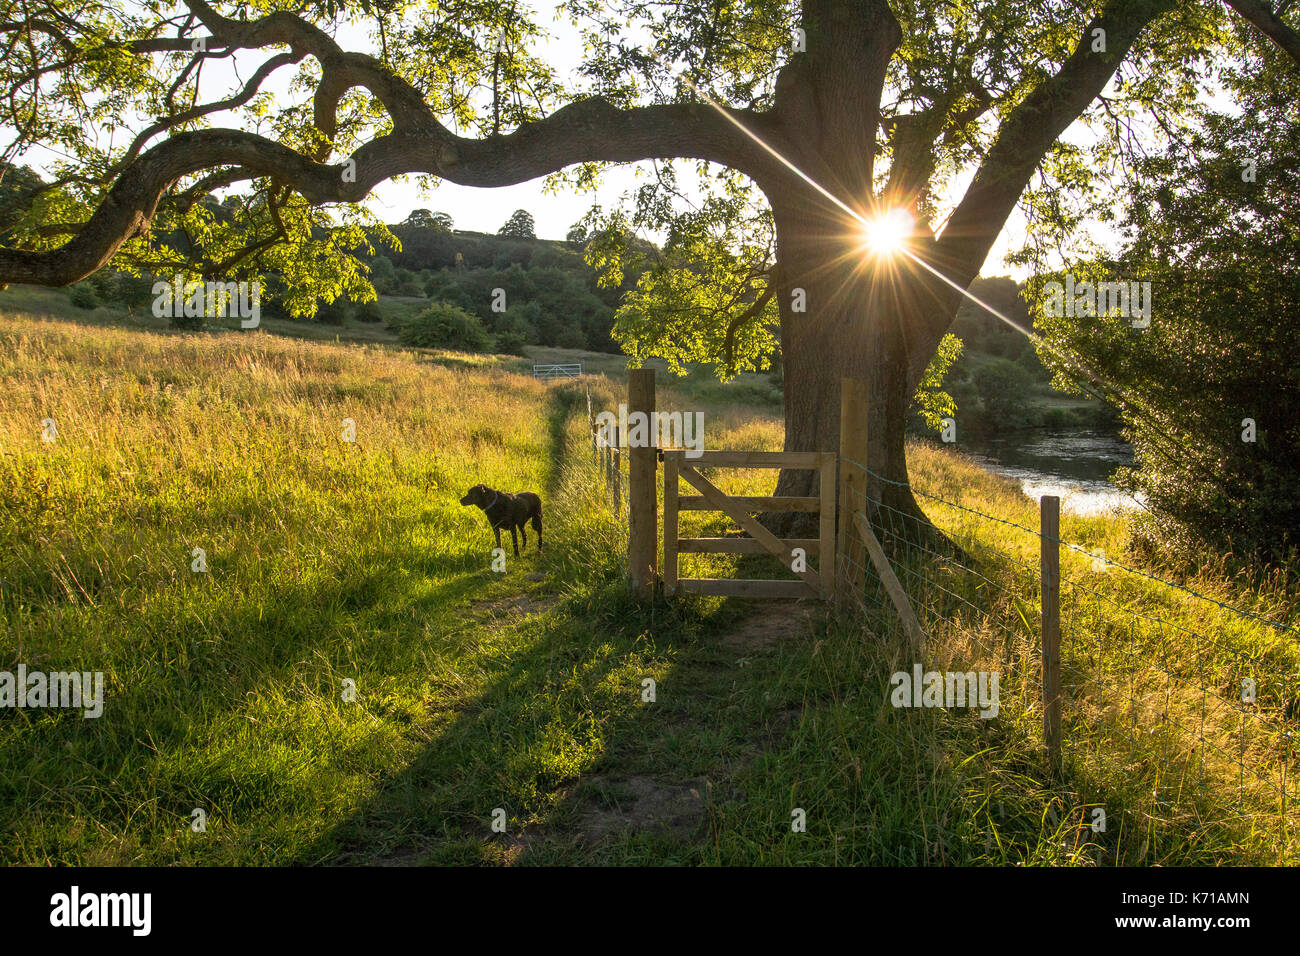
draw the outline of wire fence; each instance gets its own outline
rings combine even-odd
[[[594,461],[604,486],[604,492],[612,513],[622,528],[626,529],[627,508],[626,497],[629,484],[629,460],[625,449],[621,447],[618,426],[613,425],[608,435],[597,424],[589,387],[586,391],[589,437]]]
[[[926,634],[926,666],[941,670],[993,669],[998,673],[1002,715],[1040,718],[1044,707],[1041,614],[1043,594],[1039,557],[1044,547],[1060,549],[1060,697],[1064,709],[1062,755],[1075,778],[1149,797],[1143,813],[1156,818],[1193,818],[1194,826],[1209,825],[1228,808],[1251,824],[1281,826],[1286,847],[1295,823],[1295,745],[1300,706],[1300,630],[1109,559],[1075,543],[878,475],[856,462],[840,458],[877,480],[878,494],[853,488],[851,506],[869,520]],[[899,617],[891,611],[881,576],[860,550],[841,556],[843,580],[851,581],[875,627],[886,633],[902,632]],[[906,507],[906,495],[889,494],[890,487],[926,501],[926,516]]]
[[[892,605],[903,595],[927,639],[913,662],[931,671],[996,674],[999,718],[1028,723],[1042,720],[1052,762],[1082,792],[1133,817],[1130,823],[1151,830],[1157,822],[1177,821],[1187,833],[1241,822],[1258,842],[1274,841],[1281,856],[1294,847],[1296,742],[1300,708],[1300,629],[1106,557],[1054,533],[883,476],[841,455],[838,464],[872,480],[843,484],[838,522],[843,529],[861,512],[886,555],[885,576],[861,547],[839,550],[837,576],[880,634],[917,632]],[[590,449],[611,513],[626,535],[630,468],[616,428],[599,428],[587,390]],[[1059,672],[1054,649],[1044,656],[1043,607],[1059,607]],[[1044,595],[1043,563],[1050,559],[1060,570]]]

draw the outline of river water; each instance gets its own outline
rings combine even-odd
[[[1121,492],[1108,480],[1118,467],[1132,465],[1132,448],[1113,433],[1084,428],[1024,430],[994,438],[958,440],[957,447],[990,471],[1017,480],[1025,494],[1036,500],[1043,495],[1060,496],[1062,510],[1080,514],[1101,514],[1117,510],[1131,510],[1140,506],[1131,496]]]

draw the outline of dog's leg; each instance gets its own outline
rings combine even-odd
[[[542,549],[542,519],[540,514],[535,514],[532,519],[532,525],[537,534],[537,542],[538,552],[540,553]]]
[[[495,536],[496,542],[496,548],[499,549],[501,548],[501,531],[499,527],[494,525],[493,528]]]
[[[513,543],[515,556],[519,556],[520,553],[517,534],[515,526],[512,525],[510,529]]]
[[[522,544],[523,550],[527,551],[527,523],[519,525],[519,529],[522,537]]]

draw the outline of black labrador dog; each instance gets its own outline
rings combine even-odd
[[[537,534],[539,554],[542,549],[542,505],[539,495],[529,492],[511,494],[494,490],[483,484],[477,484],[459,502],[464,506],[474,505],[483,510],[488,519],[495,534],[497,548],[501,547],[501,529],[509,529],[514,546],[514,554],[519,557],[520,551],[516,528],[522,533],[525,550],[527,546],[526,524],[530,521]]]

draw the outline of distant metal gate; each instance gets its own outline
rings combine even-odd
[[[533,364],[533,376],[537,379],[548,383],[557,379],[575,379],[582,375],[583,371],[581,362],[571,364]]]

